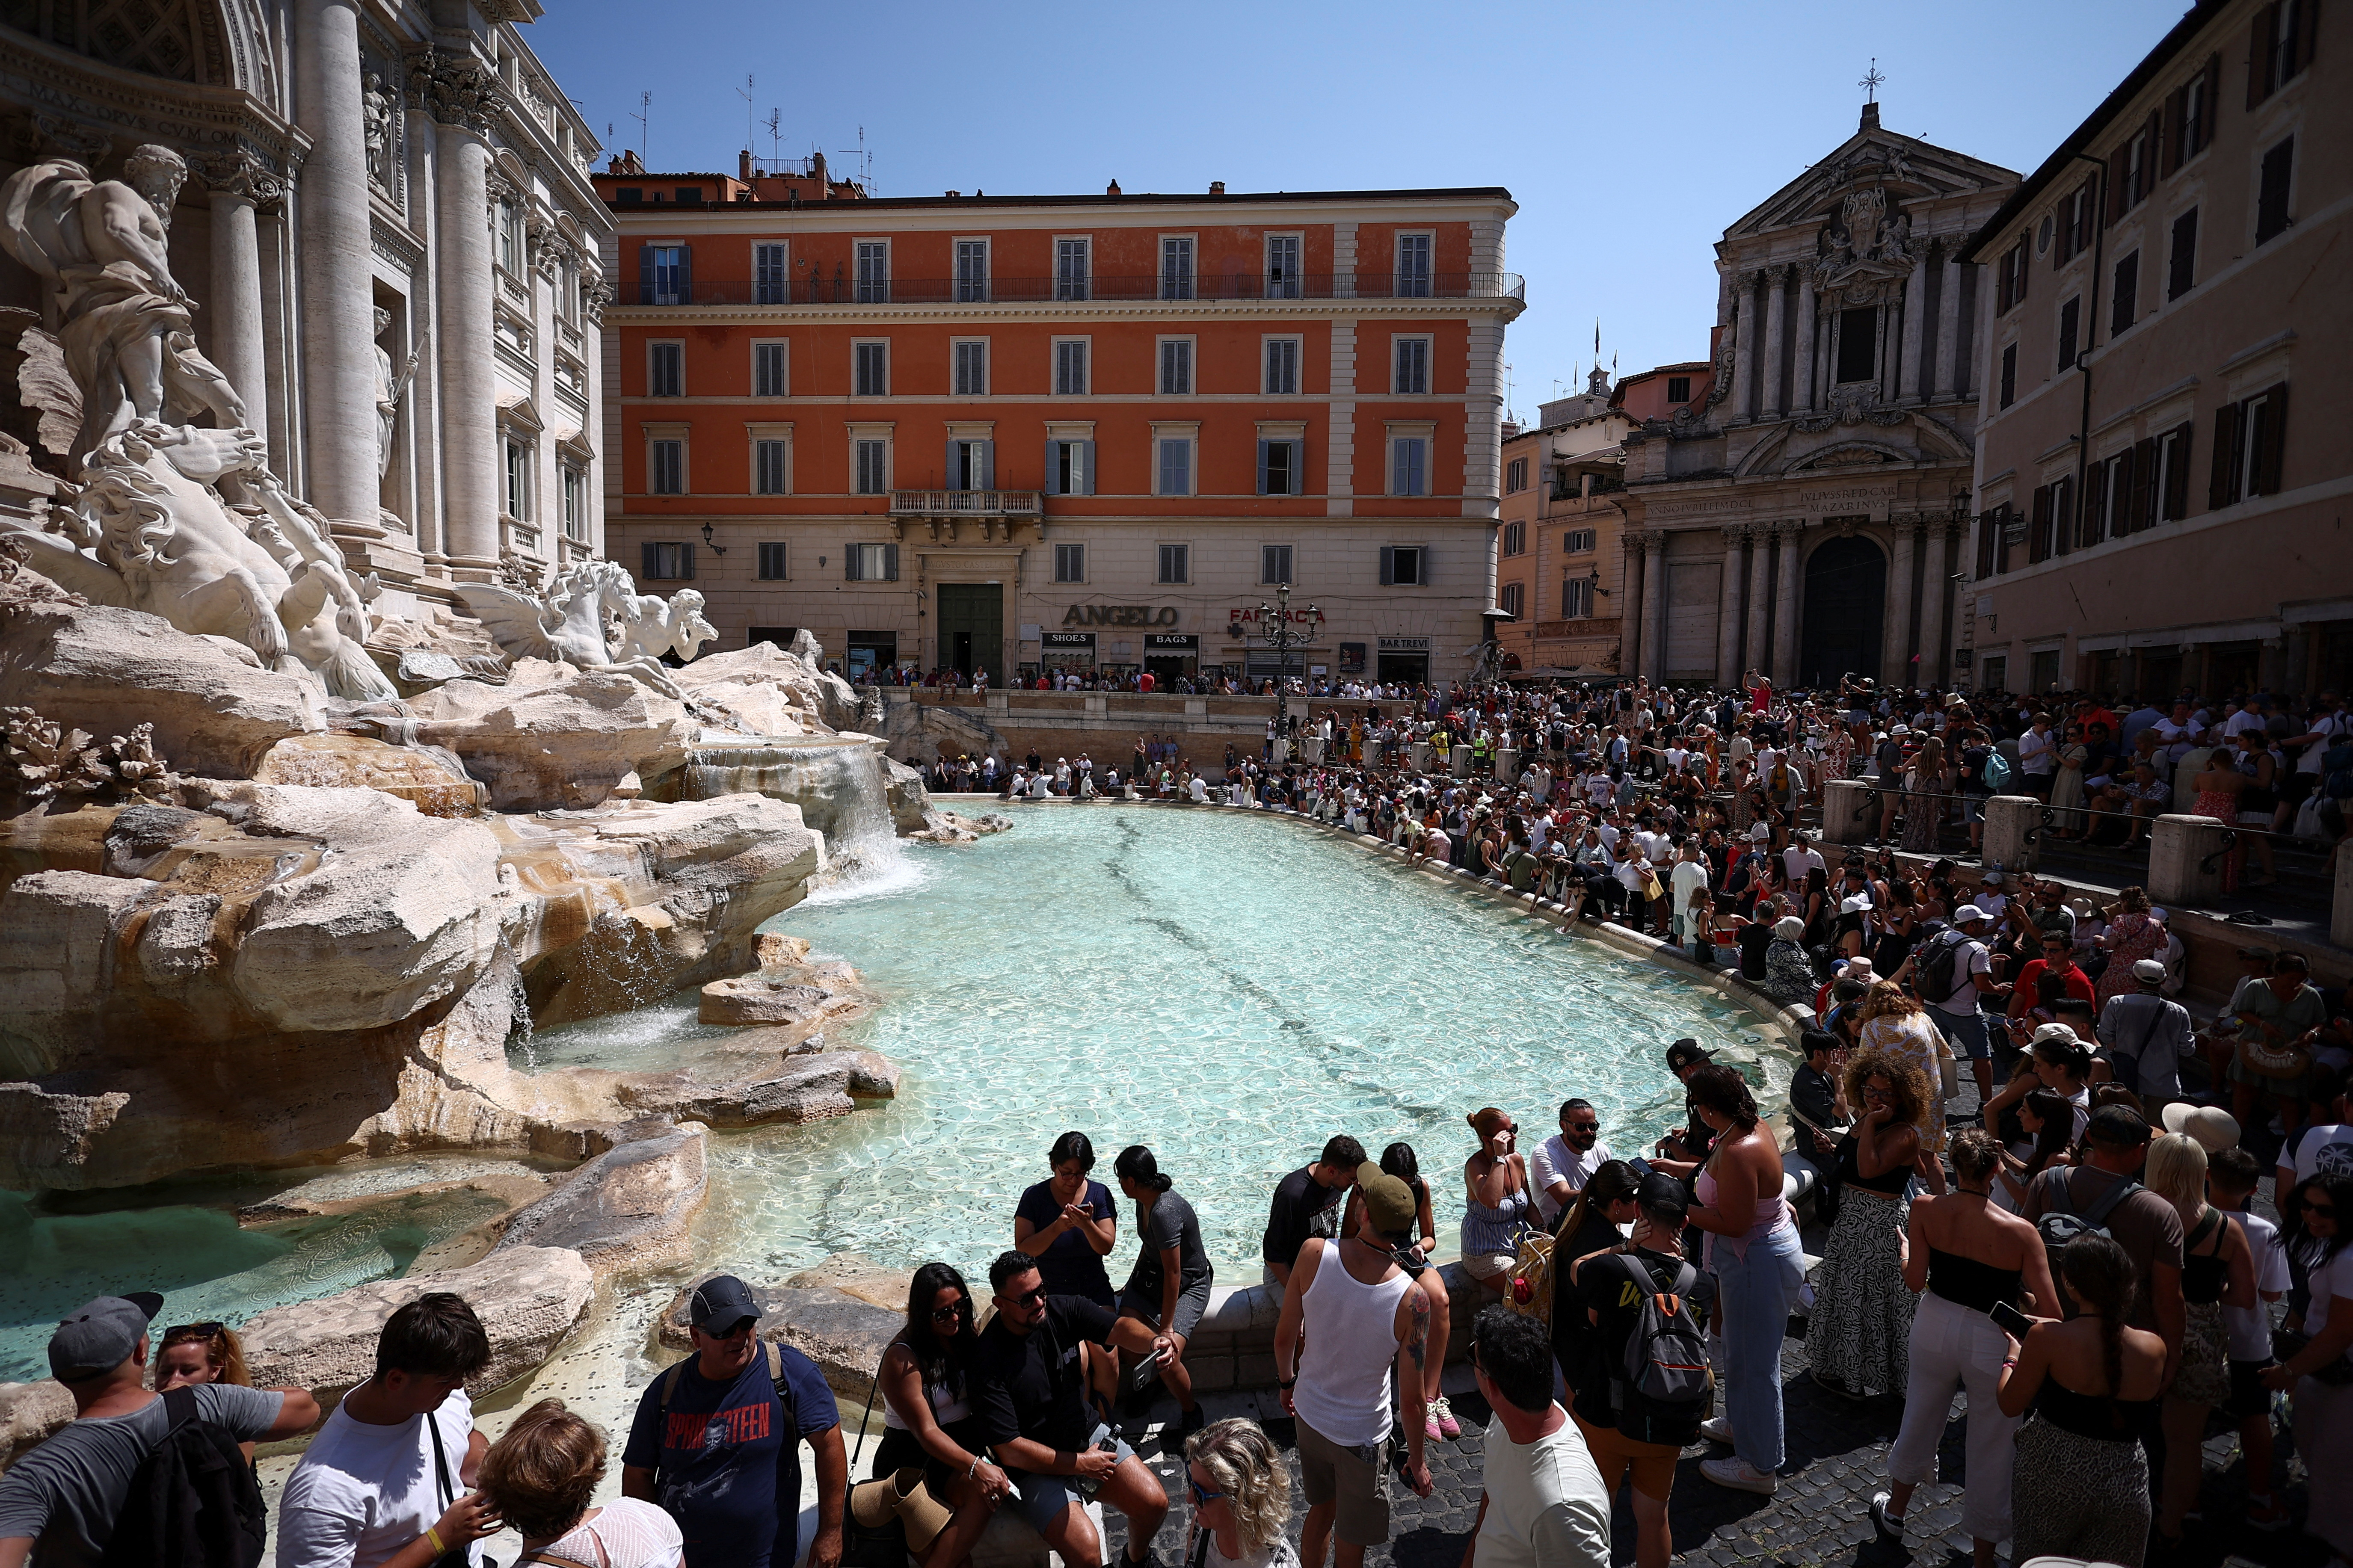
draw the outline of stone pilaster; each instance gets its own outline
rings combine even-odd
[[[1665,532],[1652,530],[1644,536],[1643,615],[1641,675],[1654,681],[1663,679],[1664,649],[1666,638],[1665,586]]]
[[[1773,637],[1772,679],[1783,690],[1795,684],[1798,639],[1799,552],[1801,523],[1792,521],[1774,525],[1778,548],[1777,606]]]
[[[409,103],[436,122],[435,257],[443,511],[441,538],[454,577],[487,581],[497,572],[500,553],[500,467],[495,375],[489,346],[495,337],[495,266],[489,219],[489,148],[483,136],[502,89],[493,70],[477,59],[427,49],[411,59]]]
[[[357,8],[352,0],[301,0],[295,26],[297,121],[312,143],[295,193],[300,206],[302,375],[301,417],[305,438],[305,485],[309,498],[331,521],[375,527],[379,513],[370,219],[365,123]],[[480,353],[487,336],[470,345]]]
[[[1745,637],[1741,669],[1735,678],[1749,670],[1765,671],[1770,663],[1767,640],[1773,543],[1773,535],[1770,527],[1749,529],[1750,552],[1750,574],[1745,621]]]
[[[1904,319],[1901,340],[1901,398],[1911,401],[1921,401],[1925,395],[1922,358],[1924,340],[1923,328],[1926,307],[1926,283],[1928,261],[1924,251],[1905,280],[1904,300]]]
[[[1915,520],[1898,519],[1893,523],[1894,542],[1883,610],[1883,645],[1879,679],[1907,687],[1916,684],[1911,674],[1911,588],[1915,567],[1921,524]]]
[[[1767,295],[1764,351],[1762,357],[1764,382],[1761,403],[1766,419],[1779,418],[1786,411],[1782,390],[1787,352],[1787,281],[1792,269],[1785,265],[1766,268],[1764,275]]]
[[[1939,397],[1955,395],[1965,383],[1966,360],[1960,346],[1960,299],[1963,271],[1955,241],[1945,242],[1939,262],[1941,270],[1937,332],[1930,387],[1931,395]]]
[[[1949,584],[1951,524],[1938,520],[1926,526],[1919,648],[1921,657],[1920,685],[1938,683],[1949,678],[1951,665],[1946,648],[1946,596]]]
[[[1812,279],[1801,266],[1798,271],[1798,321],[1795,348],[1798,362],[1792,406],[1798,412],[1810,412],[1817,407],[1816,379],[1818,354],[1816,342],[1816,295]]]
[[[1755,275],[1745,271],[1736,275],[1733,325],[1736,348],[1731,361],[1733,420],[1736,423],[1746,423],[1754,418],[1756,406],[1751,369],[1762,342],[1756,318]]]
[[[1727,688],[1737,684],[1742,672],[1738,667],[1740,653],[1742,547],[1747,534],[1745,529],[1726,524],[1721,531],[1725,545],[1725,560],[1720,582],[1717,683]]]

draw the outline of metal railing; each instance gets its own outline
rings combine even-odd
[[[1042,513],[1039,491],[934,489],[893,489],[890,494],[890,512],[923,515],[1006,515],[1033,517]]]
[[[771,279],[646,278],[623,287],[623,299],[643,306],[770,305],[982,304],[1001,302],[1267,301],[1348,299],[1525,300],[1525,278],[1514,272],[1391,273],[1360,272],[1353,274],[1307,274],[1282,279],[1254,274],[1198,275],[1190,279],[1166,279],[1156,274],[1098,274],[1082,280],[1041,277],[996,277],[984,281],[952,279],[898,279],[863,281],[849,276]]]

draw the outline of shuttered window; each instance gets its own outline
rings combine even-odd
[[[2194,423],[2187,421],[2156,438],[2157,452],[2152,473],[2152,509],[2158,521],[2179,521],[2187,517]]]
[[[646,542],[641,544],[641,578],[653,581],[681,581],[694,579],[694,546],[690,542]]]
[[[986,396],[988,392],[988,343],[987,340],[964,340],[953,343],[952,391],[957,396]]]
[[[1172,339],[1159,342],[1158,392],[1163,395],[1190,395],[1194,390],[1193,343],[1190,340]]]
[[[2081,299],[2076,296],[2063,302],[2058,312],[2057,352],[2057,369],[2063,372],[2075,366],[2079,356],[2081,320]]]
[[[2111,319],[2111,338],[2128,331],[2137,319],[2137,294],[2139,273],[2140,252],[2137,249],[2116,261],[2112,281]]]
[[[639,250],[639,303],[658,305],[677,305],[691,302],[691,247],[683,245],[641,247]]]
[[[1164,237],[1160,243],[1159,298],[1166,300],[1189,300],[1195,297],[1195,240],[1189,237]]]
[[[1379,551],[1379,581],[1384,585],[1428,585],[1430,576],[1428,547],[1420,546],[1384,546]]]
[[[1155,493],[1164,496],[1187,496],[1193,494],[1194,441],[1185,437],[1161,437],[1156,440]]]
[[[889,395],[888,341],[866,341],[853,343],[853,396],[884,396]]]
[[[757,575],[759,580],[769,581],[786,580],[787,576],[787,544],[780,542],[762,542],[757,548]]]
[[[1085,579],[1084,544],[1079,543],[1057,543],[1054,548],[1054,580],[1058,583],[1083,583]]]
[[[2198,209],[2193,207],[2177,216],[2171,225],[2167,288],[2168,300],[2178,300],[2194,286],[2199,216]]]
[[[1056,240],[1055,299],[1062,300],[1085,300],[1091,297],[1091,242],[1082,237]]]
[[[2303,70],[2312,58],[2316,24],[2316,0],[2277,0],[2256,12],[2250,33],[2248,106],[2251,110],[2281,89]]]
[[[754,492],[763,495],[780,496],[788,492],[788,443],[783,439],[763,438],[754,442]]]
[[[1298,299],[1301,292],[1301,239],[1294,236],[1273,236],[1266,240],[1266,297],[1270,299]]]
[[[957,438],[947,442],[945,461],[946,489],[961,491],[987,491],[994,489],[993,440]]]
[[[1430,342],[1427,337],[1398,337],[1394,340],[1394,366],[1393,392],[1403,395],[1427,395],[1430,389],[1429,370]]]
[[[899,546],[895,543],[850,543],[844,547],[845,581],[897,581],[899,574]]]
[[[659,495],[684,494],[684,441],[674,438],[657,439],[649,443],[649,492]]]
[[[955,298],[957,302],[983,302],[988,299],[988,243],[985,238],[955,241]]]
[[[754,247],[754,302],[761,304],[781,304],[788,302],[788,278],[786,246],[781,244],[759,244]]]
[[[854,248],[854,298],[858,303],[887,302],[890,298],[890,249],[889,241],[856,241]]]
[[[1293,547],[1288,544],[1261,546],[1261,584],[1282,584],[1293,582]]]
[[[2289,206],[2294,161],[2295,137],[2289,136],[2264,152],[2259,177],[2255,241],[2260,246],[2290,226]]]
[[[649,369],[648,395],[657,397],[675,397],[682,395],[682,343],[656,342],[649,344]]]
[[[1594,594],[1597,581],[1592,575],[1566,574],[1564,578],[1561,600],[1561,619],[1579,619],[1593,616]]]
[[[854,493],[864,495],[884,494],[888,487],[888,443],[885,439],[858,439],[854,444]]]
[[[1051,439],[1045,446],[1046,493],[1059,495],[1090,495],[1094,493],[1094,443],[1091,440]]]
[[[2288,384],[2278,383],[2245,399],[2218,409],[2209,500],[2210,510],[2218,510],[2246,499],[2278,493],[2284,487],[2284,426],[2288,397]]]
[[[1502,585],[1499,599],[1499,607],[1516,619],[1523,614],[1525,600],[1525,584],[1516,582]]]
[[[787,344],[779,342],[755,343],[753,349],[754,395],[760,397],[779,398],[788,395],[787,363]]]
[[[2006,409],[2015,402],[2016,391],[2017,343],[2011,342],[2003,348],[2000,359],[1999,395],[1999,407]]]
[[[1160,544],[1157,548],[1157,583],[1165,584],[1185,584],[1189,581],[1189,547],[1186,543]]]
[[[1264,394],[1271,395],[1291,395],[1298,393],[1299,339],[1292,338],[1269,338],[1264,341]]]
[[[1089,392],[1088,342],[1082,340],[1060,340],[1054,343],[1054,392],[1057,395],[1083,396]]]
[[[1262,495],[1293,495],[1303,493],[1303,444],[1294,439],[1261,439],[1258,444],[1259,493]]]
[[[1428,234],[1399,235],[1397,241],[1398,262],[1395,293],[1399,298],[1428,298],[1431,296],[1433,279],[1432,268],[1433,236]]]
[[[1511,521],[1504,524],[1502,529],[1500,549],[1502,554],[1505,556],[1516,556],[1525,552],[1525,523],[1521,521]]]

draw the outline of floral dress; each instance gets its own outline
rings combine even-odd
[[[2145,911],[2126,911],[2119,915],[2107,932],[2111,960],[2097,984],[2096,1002],[2103,1009],[2115,995],[2133,994],[2137,988],[2131,971],[2136,961],[2154,957],[2168,944],[2164,927]]]
[[[1905,793],[1901,846],[1906,852],[1933,855],[1937,848],[1941,821],[1947,805],[1941,797],[1946,779],[1943,773],[1927,774],[1915,768],[1905,774]]]
[[[1920,1069],[1930,1090],[1916,1123],[1924,1151],[1942,1154],[1946,1146],[1946,1112],[1934,1029],[1925,1013],[1916,1012],[1900,1016],[1884,1015],[1869,1019],[1862,1025],[1859,1042],[1863,1048],[1883,1050],[1891,1057]]]

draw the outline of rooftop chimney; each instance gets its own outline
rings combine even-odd
[[[1106,187],[1106,196],[1116,197],[1122,195],[1121,188],[1115,178]]]
[[[961,192],[952,189],[944,192],[944,195],[948,198],[960,198]]]
[[[747,149],[739,153],[739,179],[748,182],[754,178],[753,153]]]
[[[1209,191],[1210,195],[1221,196],[1226,194],[1225,183],[1220,180],[1210,183]]]

